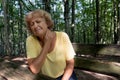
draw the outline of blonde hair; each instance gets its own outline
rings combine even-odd
[[[30,23],[33,18],[39,18],[37,17],[41,18],[44,18],[45,19],[49,29],[52,29],[54,25],[53,21],[52,20],[51,15],[47,12],[43,10],[38,9],[33,11],[32,11],[28,13],[25,17],[25,21],[28,29],[31,33],[32,32],[30,28]]]

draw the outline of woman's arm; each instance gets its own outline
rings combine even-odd
[[[69,80],[69,79],[72,74],[74,67],[74,59],[70,59],[72,60],[67,60],[66,62],[66,66],[63,77],[62,76],[62,80]]]
[[[36,58],[28,59],[28,64],[31,71],[35,74],[39,73],[44,62],[48,52],[49,52],[50,45],[52,40],[52,35],[50,31],[48,30],[45,36],[44,40],[44,44],[42,49],[40,53]],[[33,52],[33,54],[34,54],[34,53]]]
[[[45,45],[44,46],[39,56],[35,57],[37,58],[28,59],[28,64],[31,71],[35,74],[39,73],[40,70],[45,60],[46,56],[48,52],[49,47],[49,43]]]

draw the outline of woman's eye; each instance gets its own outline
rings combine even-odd
[[[30,26],[33,26],[34,25],[33,21],[31,24],[30,22]]]
[[[40,23],[42,21],[36,21],[36,23]]]

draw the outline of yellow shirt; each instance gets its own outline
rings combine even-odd
[[[69,38],[67,34],[64,32],[56,32],[56,39],[55,48],[48,54],[47,55],[47,56],[41,70],[41,73],[48,76],[55,78],[57,78],[58,77],[64,73],[64,70],[66,66],[66,60],[69,60],[74,58],[75,53]],[[27,56],[28,60],[29,58],[33,58],[37,57],[40,53],[42,49],[42,47],[41,47],[39,42],[37,38],[33,36],[29,36],[26,41]]]

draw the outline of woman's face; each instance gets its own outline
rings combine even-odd
[[[30,28],[33,34],[36,36],[40,37],[44,37],[44,35],[45,35],[48,28],[48,26],[44,18],[33,18],[30,23]]]

